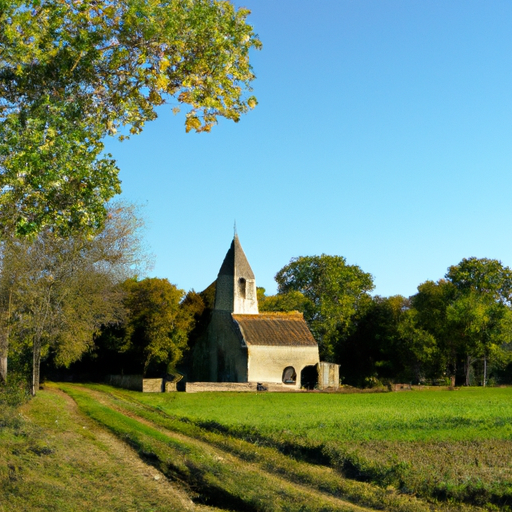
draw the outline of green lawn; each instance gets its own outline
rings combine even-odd
[[[298,458],[327,464],[350,478],[400,490],[430,499],[452,500],[504,510],[512,510],[512,388],[472,388],[453,391],[420,391],[367,394],[256,394],[216,393],[159,395],[131,394],[132,398],[174,417],[185,419],[200,427],[274,448]]]
[[[199,393],[142,394],[101,385],[51,384],[21,409],[0,408],[0,512],[59,510],[150,511],[207,509],[211,506],[238,511],[327,511],[386,510],[396,512],[487,510],[512,511],[512,389],[464,389],[457,391],[420,391],[366,394]],[[185,485],[187,492],[163,484],[168,481],[159,474]]]
[[[297,437],[319,441],[460,441],[483,440],[512,440],[512,388],[469,388],[456,391],[421,391],[369,394],[292,394],[262,393],[256,394],[232,393],[164,394],[160,395],[146,394],[137,396],[139,401],[159,408],[169,414],[190,419],[196,422],[216,422],[234,430],[253,429],[263,434]]]

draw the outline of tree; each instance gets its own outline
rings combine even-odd
[[[411,297],[411,307],[414,313],[414,327],[430,334],[433,338],[437,347],[437,366],[451,379],[451,385],[455,387],[455,380],[457,372],[457,362],[460,349],[460,342],[448,317],[448,308],[455,298],[456,289],[450,281],[442,279],[436,282],[428,281],[418,286],[418,293]]]
[[[50,225],[64,233],[74,229],[97,229],[105,219],[104,203],[120,191],[117,166],[111,156],[102,154],[104,136],[119,133],[121,139],[140,132],[146,122],[157,117],[156,108],[171,101],[186,107],[185,122],[186,130],[209,131],[219,116],[238,121],[241,115],[256,105],[256,99],[248,94],[254,76],[249,61],[249,49],[261,47],[261,43],[246,20],[248,9],[236,9],[226,0],[165,0],[161,2],[146,0],[2,0],[0,4],[0,224],[4,233],[35,234]]]
[[[420,327],[417,320],[417,311],[411,307],[404,311],[399,320],[397,327],[398,336],[394,347],[392,347],[396,358],[401,362],[401,378],[410,382],[420,383],[427,378],[437,378],[443,373],[442,368],[439,364],[439,350],[436,338],[428,331]]]
[[[353,318],[354,327],[351,332],[340,344],[338,358],[341,366],[340,370],[348,383],[359,386],[365,386],[387,381],[402,382],[417,382],[423,379],[425,375],[431,373],[431,365],[435,348],[435,341],[432,335],[416,326],[414,317],[415,311],[410,308],[410,300],[400,295],[389,297],[374,296]]]
[[[113,205],[109,208],[104,230],[94,237],[78,236],[63,239],[50,230],[45,230],[34,239],[16,238],[5,240],[2,245],[2,266],[0,276],[0,296],[4,319],[9,329],[9,341],[13,349],[20,350],[30,347],[32,352],[32,391],[34,395],[39,387],[40,361],[51,351],[57,365],[67,366],[76,360],[92,346],[94,335],[102,325],[119,321],[124,317],[123,294],[119,284],[132,274],[140,256],[140,222],[134,217],[134,208],[129,206]]]
[[[380,380],[394,378],[400,370],[397,366],[394,350],[398,336],[398,324],[404,298],[399,296],[388,298],[374,296],[364,307],[359,309],[352,321],[354,326],[348,336],[344,337],[338,345],[337,358],[340,364],[340,372],[343,376],[344,381],[352,385],[361,386],[371,385],[376,379]]]
[[[278,284],[278,295],[294,292],[300,292],[307,300],[304,307],[304,315],[314,336],[319,343],[321,357],[331,361],[335,358],[336,348],[340,340],[347,335],[350,329],[352,319],[362,304],[372,299],[367,293],[374,288],[372,276],[364,272],[357,265],[347,265],[345,258],[338,256],[329,256],[324,254],[320,256],[299,257],[294,258],[276,274],[275,278]]]
[[[9,292],[3,296],[0,296],[0,384],[6,383],[8,370],[8,353],[10,332],[9,323],[11,317],[12,305],[12,292]]]
[[[512,292],[512,271],[498,260],[474,258],[464,259],[457,265],[451,266],[443,279],[437,282],[427,281],[418,287],[418,293],[411,298],[412,307],[415,312],[415,326],[431,334],[435,338],[440,367],[444,367],[454,386],[458,363],[463,362],[466,386],[470,384],[470,373],[476,361],[483,360],[484,369],[482,381],[484,385],[487,379],[487,364],[489,360],[502,365],[508,361],[510,352],[507,348],[511,342],[512,332],[511,328],[512,318],[511,306]]]
[[[310,302],[300,291],[291,291],[287,293],[277,294],[272,296],[265,296],[265,288],[257,287],[258,299],[259,312],[285,312],[298,311],[303,313],[307,309]]]
[[[450,267],[446,275],[456,289],[455,298],[448,310],[448,317],[452,322],[457,331],[465,357],[465,384],[470,385],[470,370],[473,363],[479,359],[483,359],[484,365],[483,385],[486,386],[487,374],[487,364],[489,360],[503,364],[508,361],[510,352],[505,347],[512,342],[512,313],[510,308],[512,304],[512,270],[504,266],[500,261],[485,258],[480,259],[474,258],[464,259],[457,265]]]
[[[128,280],[124,285],[127,295],[124,303],[127,309],[127,319],[124,325],[124,335],[122,341],[121,352],[125,352],[132,359],[140,372],[144,375],[168,372],[173,371],[187,347],[188,334],[194,325],[194,314],[191,309],[182,307],[181,303],[185,296],[185,292],[172,284],[167,279],[153,278],[147,278],[141,281],[134,279]]]
[[[451,266],[445,276],[456,288],[459,296],[473,292],[478,294],[490,302],[498,302],[510,306],[512,303],[512,270],[504,265],[498,260],[484,258],[480,259],[473,257],[467,259],[465,258],[457,265]]]

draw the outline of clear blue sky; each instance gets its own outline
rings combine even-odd
[[[444,277],[447,267],[471,256],[495,258],[512,267],[512,2],[508,0],[317,0],[249,0],[235,3],[252,9],[249,19],[263,42],[263,50],[251,54],[256,77],[253,88],[260,105],[237,124],[224,120],[209,134],[185,134],[183,116],[173,116],[169,107],[159,111],[159,119],[147,125],[144,133],[124,143],[110,141],[107,147],[120,164],[124,198],[146,204],[147,238],[156,262],[151,275],[165,277],[183,289],[201,291],[215,279],[232,237],[235,218],[240,239],[259,284],[274,294],[276,287],[273,277],[294,256],[322,254],[341,255],[374,276],[375,294],[411,296],[422,281]]]

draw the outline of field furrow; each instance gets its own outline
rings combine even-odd
[[[201,428],[192,422],[170,416],[163,411],[137,400],[137,394],[102,386],[91,386],[83,387],[60,385],[63,389],[73,397],[84,412],[139,449],[142,454],[154,458],[154,464],[170,477],[184,481],[200,494],[205,503],[227,505],[234,510],[377,510],[403,511],[460,510],[460,506],[451,504],[429,503],[391,488],[383,489],[378,486],[345,478],[332,468],[319,464],[311,464],[285,455],[274,448],[255,444],[231,436]],[[464,510],[477,510],[468,505]],[[144,429],[147,437],[140,437]]]
[[[247,461],[204,441],[172,431],[151,420],[135,414],[120,402],[104,393],[80,387],[63,386],[64,391],[74,398],[81,410],[133,446],[137,447],[142,455],[168,476],[186,483],[197,496],[196,501],[226,507],[232,510],[248,511],[252,510],[321,511],[366,511],[375,509],[354,504],[306,485],[302,485],[287,478],[262,469],[262,464]]]

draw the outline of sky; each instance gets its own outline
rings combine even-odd
[[[237,123],[223,120],[208,134],[185,133],[184,116],[171,114],[172,105],[160,109],[158,119],[146,125],[143,133],[123,142],[108,140],[107,147],[120,165],[124,199],[142,204],[147,224],[146,239],[156,263],[149,275],[168,279],[182,289],[201,291],[214,281],[233,237],[234,223],[258,284],[272,294],[276,292],[275,274],[294,257],[325,254],[339,255],[373,275],[376,295],[412,295],[423,281],[441,279],[449,267],[468,257],[495,258],[512,267],[512,167],[512,2],[508,0],[317,0],[248,0],[234,3],[252,10],[248,19],[264,46],[250,55],[256,78],[252,89],[260,104]]]

